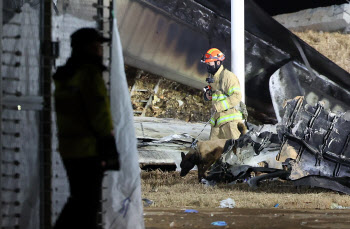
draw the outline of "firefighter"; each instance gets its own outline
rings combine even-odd
[[[210,120],[211,125],[210,140],[221,139],[238,139],[241,134],[245,134],[247,129],[242,120],[245,118],[243,114],[247,115],[244,104],[241,101],[242,96],[241,94],[239,80],[233,73],[226,69],[224,67],[222,63],[225,59],[225,55],[217,48],[211,48],[202,56],[201,62],[206,64],[209,77],[205,80],[210,84],[204,88],[204,99],[207,101],[212,101],[212,105],[211,112],[212,116]]]

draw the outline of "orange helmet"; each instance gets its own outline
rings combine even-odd
[[[204,54],[201,60],[202,63],[206,63],[214,61],[223,61],[225,58],[225,56],[219,49],[215,48],[211,48]]]

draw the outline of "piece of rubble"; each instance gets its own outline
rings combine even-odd
[[[227,198],[227,199],[220,201],[220,204],[219,208],[235,208],[236,204],[234,200],[230,198]]]

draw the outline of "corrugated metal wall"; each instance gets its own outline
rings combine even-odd
[[[109,8],[102,7],[104,2],[109,6],[110,0],[84,0],[59,1],[43,0],[29,1],[15,0],[1,0],[0,9],[2,13],[0,23],[1,47],[0,51],[1,65],[0,94],[1,116],[0,124],[1,132],[0,167],[1,171],[0,182],[0,205],[1,209],[0,220],[1,228],[23,228],[27,229],[50,228],[62,209],[68,195],[68,187],[66,175],[57,148],[56,127],[54,110],[51,112],[51,80],[52,64],[57,66],[65,63],[70,54],[70,34],[81,27],[96,27],[100,25],[105,25],[109,33],[109,20],[97,15],[97,9],[106,9],[109,17]],[[60,51],[56,61],[51,54],[51,36],[53,41],[59,43]],[[106,64],[109,64],[109,46],[106,46]],[[51,6],[53,14],[51,18]]]
[[[40,141],[42,134],[40,127],[42,118],[41,113],[44,100],[41,85],[41,64],[40,53],[42,21],[40,20],[41,14],[41,1],[33,1],[27,4],[17,0],[4,0],[1,10],[3,19],[1,38],[2,47],[1,58],[1,89],[0,93],[1,107],[1,210],[1,228],[38,228],[40,220],[40,207],[41,191],[40,168],[39,163],[41,154],[44,150]]]

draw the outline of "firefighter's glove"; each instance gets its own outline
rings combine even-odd
[[[210,84],[210,83],[214,83],[214,78],[212,76],[208,76],[210,77],[206,78],[206,82]]]
[[[117,149],[114,136],[111,135],[97,139],[97,148],[99,155],[100,160],[104,170],[114,170],[118,171],[120,168],[119,158],[119,154],[117,151]]]

